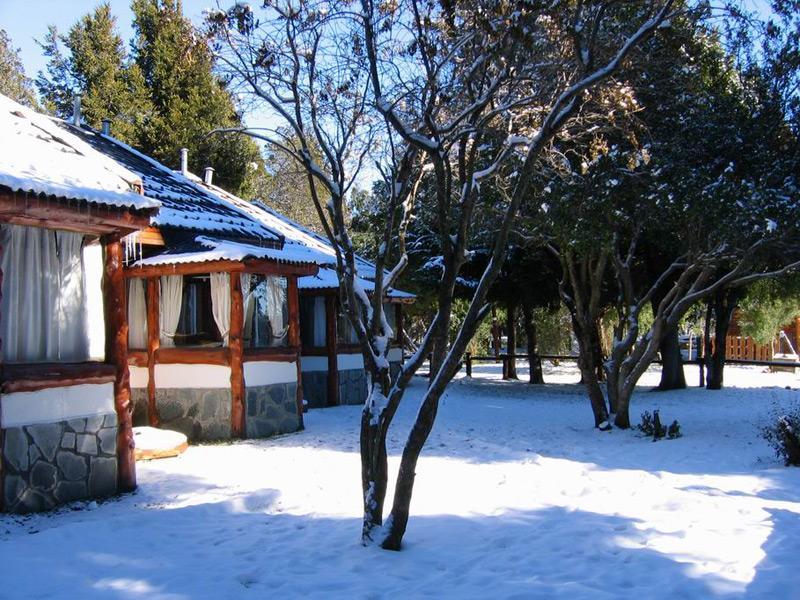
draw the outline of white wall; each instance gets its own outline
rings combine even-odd
[[[328,368],[328,356],[301,356],[301,370],[304,372],[314,372],[323,371],[327,372]]]
[[[209,388],[230,388],[231,368],[227,366],[200,364],[155,364],[155,381],[156,387],[161,389],[176,388],[204,389]]]
[[[129,366],[130,378],[130,388],[147,388],[149,377],[148,367]]]
[[[257,361],[246,361],[244,364],[244,374],[245,386],[249,386],[253,387],[283,383],[292,383],[297,381],[297,368],[295,362]]]
[[[337,354],[338,371],[358,369],[364,369],[363,355],[360,352],[356,354]]]
[[[51,388],[32,392],[18,392],[1,395],[0,400],[0,425],[5,428],[41,423],[52,423],[66,420],[106,414],[115,412],[114,405],[114,390],[113,383],[103,383]]]

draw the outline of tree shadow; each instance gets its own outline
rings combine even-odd
[[[98,508],[95,519],[63,523],[34,535],[19,534],[1,543],[6,548],[0,566],[5,598],[27,598],[48,596],[172,600],[192,598],[339,597],[370,598],[421,597],[446,598],[617,598],[698,597],[743,592],[748,582],[713,572],[719,557],[684,552],[665,553],[651,547],[653,539],[665,535],[636,520],[554,507],[489,515],[432,515],[412,517],[403,552],[386,552],[374,547],[364,548],[358,542],[358,518],[280,513],[277,490],[264,489],[216,501],[174,505],[167,495],[155,503],[136,504],[133,497]],[[187,494],[197,484],[200,497],[207,489],[200,481],[175,479]],[[781,568],[796,545],[781,547]],[[753,582],[771,589],[775,581]]]

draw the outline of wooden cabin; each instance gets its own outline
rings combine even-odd
[[[192,441],[261,437],[302,429],[303,416],[298,309],[298,278],[318,272],[314,254],[303,248],[286,246],[283,236],[252,218],[247,212],[209,189],[187,171],[185,154],[181,171],[174,171],[105,134],[83,128],[78,133],[88,144],[141,177],[147,196],[161,201],[162,209],[151,219],[149,228],[128,238],[125,273],[127,282],[128,356],[135,423],[180,431]]]
[[[101,497],[136,488],[128,378],[123,236],[147,226],[159,202],[141,195],[141,178],[100,154],[52,120],[0,95],[0,270],[2,298],[0,305],[0,451],[0,509],[17,513],[45,510],[73,500]]]
[[[367,395],[367,382],[361,350],[357,343],[351,324],[343,312],[339,298],[339,283],[335,268],[335,252],[328,240],[275,211],[262,201],[246,202],[207,182],[211,190],[229,200],[267,228],[280,234],[285,241],[285,248],[305,248],[314,254],[314,260],[319,266],[319,273],[298,278],[302,381],[305,400],[311,409],[344,404],[363,404]],[[389,354],[390,366],[396,374],[402,364],[403,307],[415,300],[415,295],[396,289],[388,289],[385,294],[386,315],[393,332]],[[369,295],[374,291],[375,265],[360,256],[356,256],[359,284]]]

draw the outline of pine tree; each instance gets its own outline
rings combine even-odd
[[[134,36],[131,56],[127,52],[108,3],[102,4],[76,22],[65,36],[52,26],[40,45],[48,60],[45,72],[40,72],[36,83],[42,97],[51,111],[62,118],[71,115],[74,96],[81,93],[83,118],[91,127],[100,128],[103,119],[111,119],[113,136],[174,168],[178,168],[180,148],[189,148],[190,169],[198,174],[207,166],[215,167],[217,184],[243,196],[250,194],[258,177],[263,175],[263,166],[258,147],[249,137],[209,135],[213,129],[238,126],[241,122],[231,95],[214,72],[213,58],[203,38],[181,11],[180,2],[173,0],[135,0],[132,5],[134,16]]]
[[[155,113],[143,131],[143,147],[156,158],[173,167],[177,167],[180,147],[189,148],[189,168],[198,173],[206,166],[214,166],[218,184],[245,196],[251,192],[255,178],[264,169],[258,148],[252,140],[244,137],[207,135],[214,129],[239,126],[241,122],[231,95],[213,71],[213,58],[204,38],[182,14],[180,1],[176,0],[133,0],[135,38],[133,43],[136,62],[150,91]]]
[[[0,93],[5,95],[23,104],[34,108],[38,106],[31,81],[26,77],[18,49],[14,48],[10,39],[5,30],[0,29]]]

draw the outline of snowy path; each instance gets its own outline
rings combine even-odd
[[[497,381],[496,366],[486,365],[479,379],[456,381],[443,401],[438,422],[419,465],[411,519],[404,552],[392,553],[359,546],[358,406],[309,412],[306,431],[276,439],[194,447],[178,458],[139,464],[140,491],[121,499],[41,516],[0,518],[0,598],[112,598],[135,599],[231,598],[626,598],[725,597],[790,598],[800,593],[800,469],[783,468],[757,433],[775,406],[798,403],[800,380],[789,374],[762,374],[759,369],[726,368],[727,391],[638,392],[631,416],[659,407],[664,420],[679,419],[685,437],[654,443],[622,430],[604,434],[592,430],[590,408],[575,381],[574,367],[549,368],[547,388]],[[392,468],[424,384],[417,380],[391,434]],[[687,377],[693,384],[697,369],[687,369]]]

